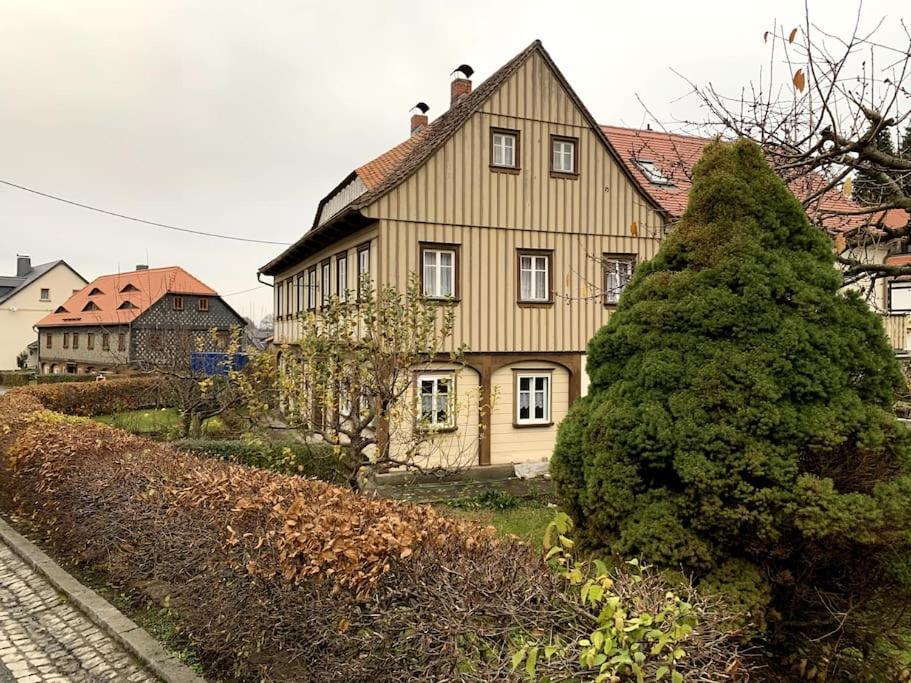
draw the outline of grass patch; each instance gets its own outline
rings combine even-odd
[[[148,409],[128,411],[94,417],[96,421],[140,435],[157,434],[176,436],[179,432],[180,426],[180,415],[177,409],[168,408],[164,409]]]
[[[484,524],[493,526],[500,535],[513,535],[533,545],[542,546],[545,528],[553,519],[556,512],[556,508],[534,503],[523,503],[523,504],[505,509],[486,509],[455,507],[448,505],[441,505],[440,509],[447,514],[457,517],[474,520]]]

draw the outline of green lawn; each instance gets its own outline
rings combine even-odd
[[[523,504],[517,507],[503,510],[489,509],[478,509],[472,510],[441,506],[442,511],[450,515],[474,520],[483,524],[492,525],[500,535],[514,535],[534,545],[541,546],[543,542],[543,535],[547,526],[553,519],[557,511],[556,508],[548,507],[538,504]]]
[[[136,434],[178,434],[180,423],[180,415],[176,409],[169,408],[167,409],[151,409],[128,411],[107,415],[98,416],[93,419],[106,424],[117,427]]]

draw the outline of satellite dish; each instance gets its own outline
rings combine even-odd
[[[469,65],[465,64],[460,64],[450,75],[458,73],[464,74],[465,78],[469,78],[474,74],[474,69]]]
[[[413,108],[412,106],[412,111],[417,108],[422,114],[426,114],[430,107],[424,102],[422,101],[417,103]]]

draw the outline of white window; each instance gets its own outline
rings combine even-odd
[[[307,272],[307,309],[312,310],[316,308],[317,303],[317,278],[316,269],[314,268]]]
[[[423,375],[418,377],[419,399],[419,425],[423,427],[437,428],[453,426],[452,406],[454,379],[453,375]]]
[[[302,311],[305,299],[304,298],[305,282],[303,274],[298,274],[296,280],[296,310],[299,314]]]
[[[646,160],[635,160],[636,164],[648,180],[653,184],[671,186],[673,183],[658,166],[654,161]]]
[[[520,302],[546,302],[550,300],[549,281],[550,254],[520,254],[519,261]]]
[[[423,295],[432,298],[449,298],[454,296],[455,288],[454,283],[456,254],[454,250],[427,248],[423,250]]]
[[[347,279],[347,255],[341,255],[336,257],[336,289],[339,300],[343,302],[347,301],[348,282]]]
[[[551,423],[550,412],[551,393],[550,388],[551,375],[547,374],[517,374],[516,383],[516,424],[547,424]]]
[[[279,282],[276,286],[276,307],[277,315],[280,319],[284,314],[284,307],[283,282]]]
[[[357,290],[360,295],[370,273],[370,250],[369,245],[364,245],[358,249],[357,272],[358,277],[357,286]]]
[[[575,140],[560,138],[552,138],[552,170],[557,173],[563,173],[572,174],[576,173],[576,144]]]
[[[49,301],[50,299],[50,290],[47,288],[42,288],[40,291],[40,300],[43,301]]]
[[[605,305],[613,305],[618,303],[621,294],[631,278],[634,266],[634,260],[632,256],[603,256],[604,280],[603,284]]]
[[[327,306],[329,303],[331,295],[331,262],[327,261],[321,265],[320,292],[321,306]]]
[[[494,130],[492,133],[492,155],[491,164],[498,167],[513,168],[517,168],[517,135],[513,132],[498,131]]]

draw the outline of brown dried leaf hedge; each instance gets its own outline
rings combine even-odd
[[[267,681],[377,681],[516,680],[509,663],[515,634],[578,634],[591,626],[582,610],[567,609],[559,579],[542,563],[539,554],[515,540],[497,539],[491,530],[444,516],[430,508],[369,498],[324,483],[197,457],[86,419],[47,410],[48,405],[89,412],[99,399],[71,384],[79,396],[62,397],[54,385],[0,396],[0,501],[37,524],[60,554],[89,566],[138,599],[166,603],[201,656],[207,675],[224,680]],[[732,657],[723,650],[692,659],[703,680],[724,680]],[[561,663],[548,670],[557,679],[572,675]],[[117,401],[129,403],[138,395],[116,388]],[[713,647],[727,642],[714,630]]]

